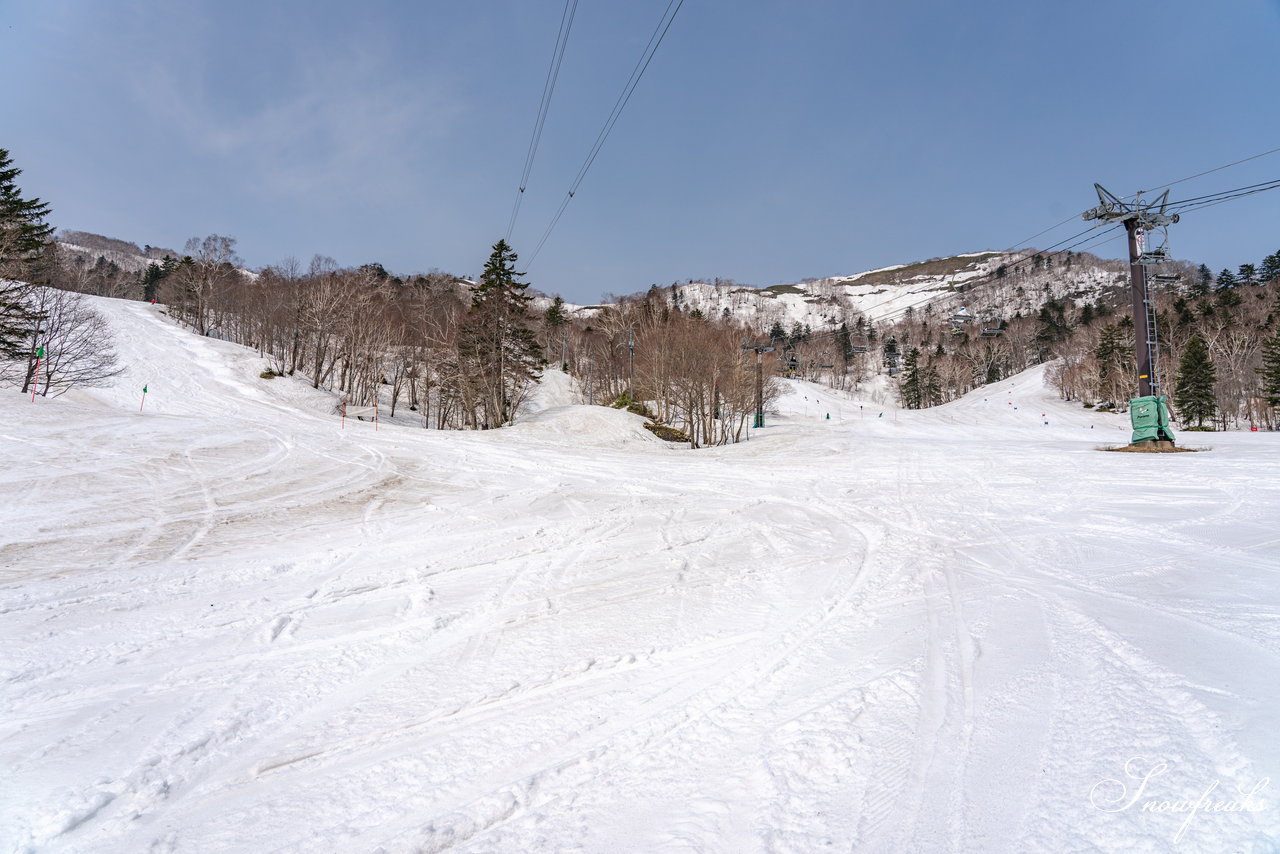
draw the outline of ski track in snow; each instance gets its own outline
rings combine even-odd
[[[0,517],[0,748],[7,777],[0,791],[0,851],[630,851],[781,852],[1276,851],[1280,817],[1272,787],[1258,812],[1201,813],[1174,840],[1185,815],[1095,808],[1090,793],[1136,757],[1169,768],[1149,785],[1152,798],[1193,800],[1215,781],[1226,795],[1280,774],[1280,631],[1273,615],[1280,570],[1280,437],[1270,434],[1205,435],[1212,453],[1172,456],[1100,454],[1094,446],[1126,441],[1125,419],[1058,402],[1034,370],[932,411],[896,411],[879,390],[857,396],[792,382],[769,426],[741,445],[687,453],[654,441],[626,413],[567,406],[565,377],[547,384],[541,411],[513,429],[473,434],[335,419],[332,397],[296,380],[263,380],[253,352],[182,331],[152,306],[99,299],[129,370],[113,387],[46,402],[6,394]]]

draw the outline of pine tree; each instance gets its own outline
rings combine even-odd
[[[1272,408],[1280,408],[1280,329],[1273,336],[1264,342],[1262,352],[1262,364],[1258,372],[1261,383],[1263,397]]]
[[[555,328],[559,327],[567,321],[567,316],[564,310],[564,300],[558,295],[553,298],[553,302],[546,310],[544,314],[544,321],[548,327]]]
[[[143,289],[143,297],[146,302],[158,299],[160,284],[180,266],[178,260],[167,254],[161,263],[151,261],[141,275],[140,279]]]
[[[1214,281],[1212,272],[1208,266],[1202,263],[1197,269],[1196,279],[1189,289],[1188,293],[1193,298],[1200,298],[1208,294],[1212,287]]]
[[[1197,334],[1187,343],[1179,364],[1178,379],[1174,399],[1184,424],[1195,418],[1198,426],[1203,426],[1205,419],[1213,419],[1216,409],[1214,390],[1216,372],[1204,341]]]
[[[528,285],[519,281],[515,266],[518,257],[504,239],[495,244],[473,295],[472,305],[459,338],[460,381],[472,386],[485,414],[485,425],[500,426],[510,421],[525,389],[537,378],[544,363],[542,350],[528,324],[527,304],[532,298],[524,292]]]
[[[1052,351],[1053,345],[1066,339],[1070,333],[1070,327],[1065,318],[1065,305],[1057,300],[1051,300],[1042,306],[1038,316],[1038,326],[1034,341],[1038,346],[1038,353],[1040,361],[1044,361],[1052,357]]]
[[[15,181],[22,171],[13,166],[8,150],[0,148],[0,280],[23,280],[42,253],[54,230],[44,222],[50,211],[49,205],[37,198],[25,199]],[[28,347],[30,335],[39,318],[28,309],[26,295],[30,288],[26,283],[6,282],[0,285],[0,358],[16,358]]]
[[[1229,317],[1230,309],[1240,305],[1243,299],[1234,287],[1227,287],[1218,292],[1217,297],[1218,306],[1222,309],[1224,319]]]
[[[1252,264],[1245,263],[1240,265],[1238,269],[1238,280],[1240,285],[1253,285],[1257,284],[1257,268]]]
[[[1239,283],[1236,277],[1229,269],[1224,268],[1218,275],[1216,283],[1218,289],[1223,290],[1233,288]]]
[[[1266,257],[1262,263],[1259,272],[1260,281],[1265,284],[1280,277],[1280,252],[1276,252]]]
[[[900,390],[904,406],[909,409],[917,409],[921,408],[925,391],[919,362],[920,356],[918,348],[912,348],[906,356],[904,362],[904,375]]]
[[[842,322],[835,336],[835,341],[839,349],[842,361],[849,362],[852,358],[854,354],[850,330],[848,328],[847,323]]]
[[[941,379],[936,369],[930,361],[921,367],[921,402],[922,408],[938,405],[942,402],[942,390]]]

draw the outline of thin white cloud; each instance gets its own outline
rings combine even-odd
[[[462,110],[439,82],[400,77],[391,66],[387,46],[365,37],[336,50],[291,49],[288,80],[264,80],[255,104],[226,103],[226,97],[216,98],[204,81],[224,77],[230,72],[220,65],[238,62],[236,50],[222,49],[214,57],[201,45],[187,45],[142,66],[135,78],[135,94],[156,119],[176,127],[193,148],[231,160],[246,170],[245,183],[268,192],[307,196],[320,192],[393,194],[406,191],[405,174],[423,150],[444,137]]]

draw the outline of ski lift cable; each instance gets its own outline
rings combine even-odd
[[[512,211],[507,232],[507,241],[511,238],[531,172],[545,124],[578,3],[578,0],[566,0],[555,45],[546,78],[537,116],[527,150],[526,157]]]
[[[578,188],[599,153],[657,50],[683,4],[683,0],[670,0],[666,9],[645,50],[630,77],[586,160],[573,181],[570,191],[571,196]],[[674,4],[676,10],[670,11]]]
[[[1025,246],[1033,240],[1058,228],[1076,219],[1078,215],[1073,214],[1065,219],[1015,244],[1007,251],[1011,252],[1015,250],[1019,247]]]
[[[526,267],[530,266],[540,252],[586,175],[638,83],[679,10],[684,0],[670,0],[658,25],[638,61],[587,157],[574,179],[565,197],[538,244]],[[676,11],[671,11],[673,4]]]
[[[1069,251],[1074,250],[1083,252],[1124,236],[1116,232],[1123,231],[1123,226],[1118,224],[1103,231],[1083,240],[1062,251]]]
[[[1184,199],[1168,204],[1167,210],[1177,209],[1182,212],[1195,211],[1280,187],[1280,178],[1229,190]],[[1096,225],[1048,247],[1039,253],[1051,256],[1064,254],[1073,251],[1085,251],[1116,239],[1123,225],[1113,224],[1100,232],[1095,232]],[[1266,152],[1154,188],[1160,189],[1213,172],[1276,152],[1280,149]],[[1068,222],[1074,216],[1036,234],[1002,254],[1011,254],[1017,251],[1019,246]],[[839,330],[826,330],[810,334],[816,336],[839,335]],[[993,279],[990,275],[970,284],[975,285],[987,284]],[[1127,198],[1152,191],[1141,191]]]
[[[1179,200],[1168,204],[1167,209],[1180,211],[1193,210],[1274,189],[1280,188],[1280,179],[1273,180],[1232,190]]]
[[[1182,212],[1197,211],[1240,198],[1253,195],[1265,191],[1263,190],[1259,190],[1248,193],[1246,193],[1221,199],[1199,203],[1187,208],[1183,209]],[[1267,189],[1273,189],[1280,188],[1280,184],[1275,186]]]
[[[544,232],[526,266],[530,266],[538,255],[583,181],[644,74],[674,21],[685,0],[670,0],[661,18],[596,139],[586,158],[572,182],[563,201]]]
[[[1133,194],[1135,196],[1152,192],[1163,189],[1234,166],[1280,152],[1280,146],[1267,151],[1207,170],[1164,184]]]
[[[1280,146],[1269,150],[1209,169],[1188,176],[1127,195],[1122,200],[1134,199],[1142,195],[1169,188],[1176,185],[1270,155],[1280,153]],[[1009,251],[1024,246],[1033,240],[1075,219],[1075,214],[1014,245]]]

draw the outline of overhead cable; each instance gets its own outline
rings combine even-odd
[[[526,265],[530,266],[541,250],[577,191],[612,130],[635,89],[665,37],[685,0],[670,0],[661,18],[602,128],[555,214],[548,225]]]
[[[555,47],[547,74],[538,113],[528,147],[525,162],[509,222],[506,239],[510,241],[529,179],[557,80],[578,3],[578,0],[566,0]]]

